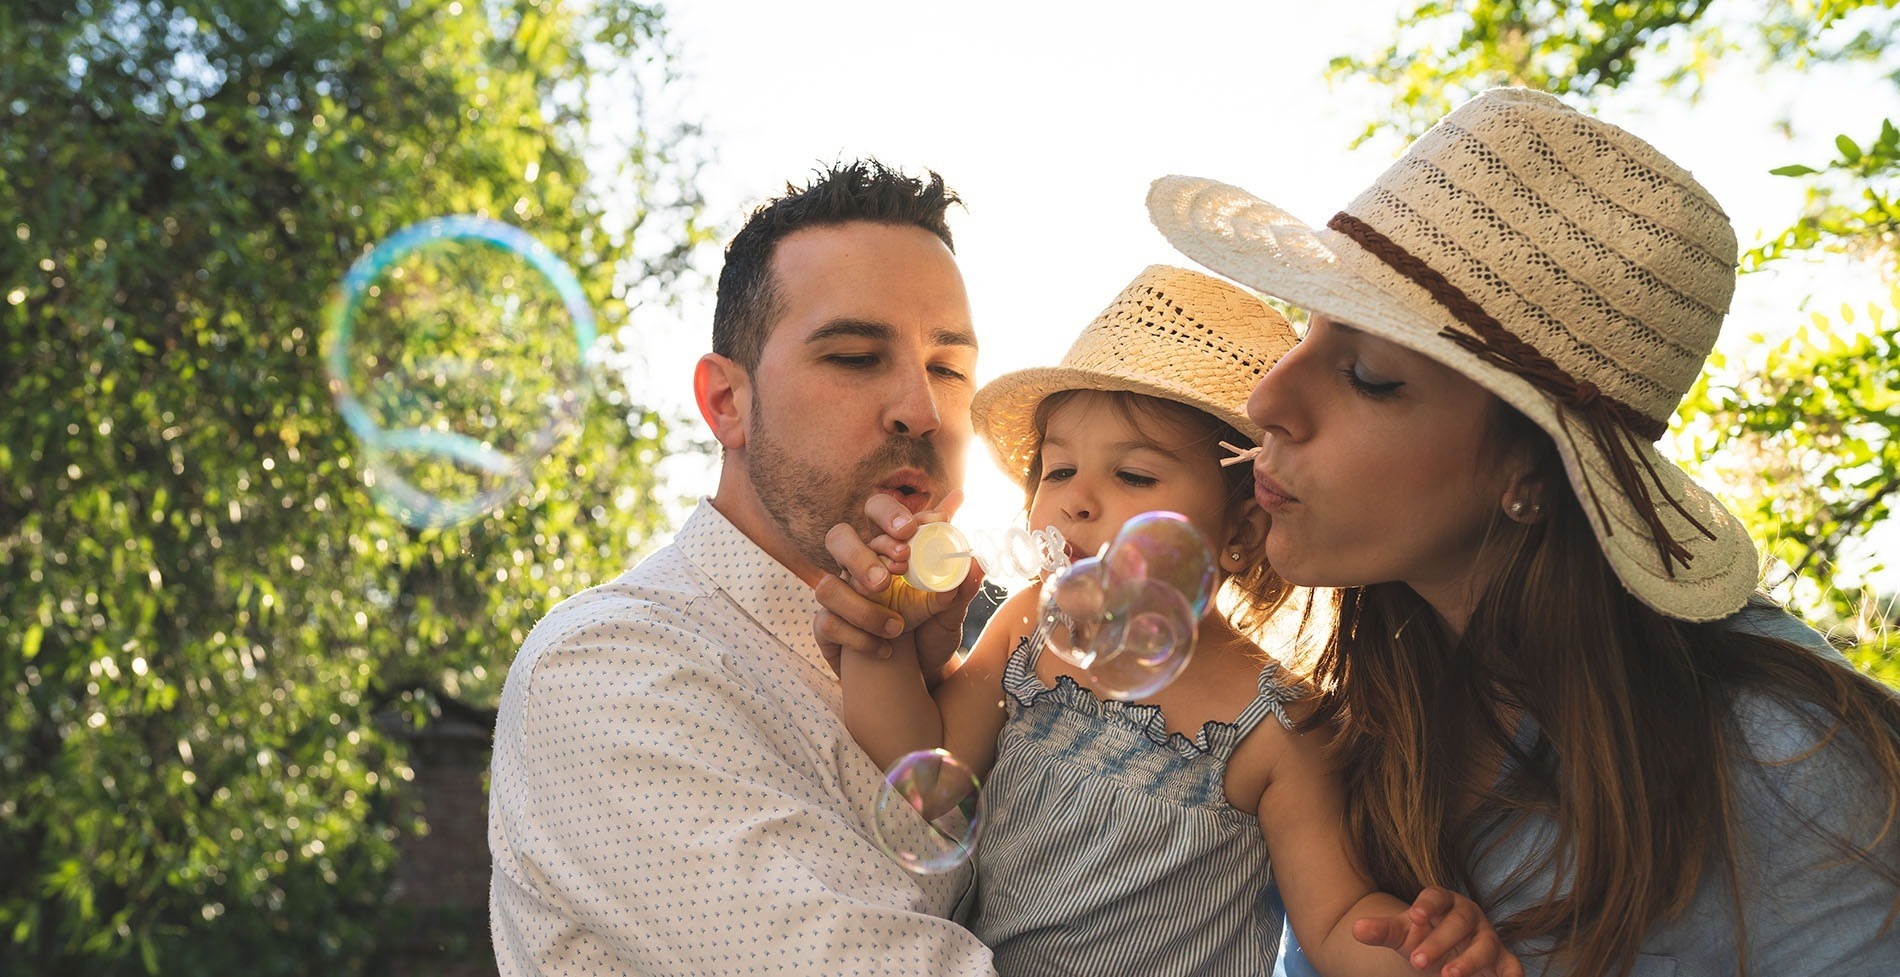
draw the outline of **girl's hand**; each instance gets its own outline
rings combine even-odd
[[[1522,964],[1503,944],[1489,920],[1473,900],[1439,886],[1426,887],[1405,914],[1386,917],[1364,917],[1353,922],[1353,936],[1363,944],[1389,948],[1401,953],[1417,971],[1448,977],[1523,977]]]
[[[959,646],[963,614],[980,587],[981,572],[973,567],[971,578],[953,592],[931,593],[912,589],[898,579],[907,568],[908,541],[922,523],[947,521],[963,499],[960,490],[948,494],[939,508],[914,515],[886,494],[873,495],[863,509],[880,534],[867,541],[849,524],[837,524],[826,536],[827,549],[842,570],[839,575],[827,575],[814,589],[823,608],[814,620],[814,638],[835,672],[845,651],[880,658],[890,657],[893,639],[914,639],[927,676],[936,677]]]

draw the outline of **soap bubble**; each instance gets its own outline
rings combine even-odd
[[[596,336],[594,315],[572,271],[544,245],[512,225],[482,218],[458,216],[432,219],[399,230],[353,263],[326,310],[328,385],[359,449],[365,479],[379,503],[409,526],[428,528],[458,524],[498,507],[527,488],[535,465],[578,427],[589,387],[587,356]]]
[[[1200,622],[1211,599],[1215,577],[1213,559],[1199,533],[1182,516],[1156,511],[1129,520],[1102,556],[1083,559],[1045,581],[1039,597],[1037,635],[1049,652],[1085,671],[1094,690],[1111,698],[1134,699],[1154,694],[1178,676],[1192,657]]]
[[[1156,511],[1141,514],[1127,521],[1112,542],[1105,557],[1111,575],[1124,580],[1152,580],[1167,584],[1186,599],[1196,616],[1204,613],[1213,594],[1216,578],[1214,561],[1203,537],[1184,516],[1174,512]]]
[[[1200,617],[1176,589],[1158,581],[1144,581],[1131,587],[1133,593],[1121,618],[1101,637],[1109,647],[1094,655],[1087,671],[1093,687],[1109,697],[1127,700],[1150,696],[1173,681],[1190,661],[1196,642]]]
[[[874,824],[878,846],[902,867],[918,875],[949,872],[969,859],[979,838],[984,817],[979,780],[972,771],[944,749],[911,752],[898,760],[885,775],[876,799]]]

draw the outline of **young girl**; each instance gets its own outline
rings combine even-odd
[[[1254,443],[1259,431],[1238,412],[1250,383],[1294,341],[1285,320],[1254,296],[1198,273],[1156,266],[1145,271],[1083,332],[1060,366],[1008,374],[978,392],[972,407],[976,429],[1028,491],[1030,524],[1060,529],[1074,556],[1094,554],[1133,516],[1159,509],[1183,513],[1218,552],[1219,573],[1237,610],[1234,620],[1209,607],[1190,663],[1174,682],[1137,703],[1095,695],[1088,675],[1029,642],[1038,589],[1022,589],[999,608],[963,665],[930,695],[914,654],[845,655],[841,664],[846,726],[876,762],[886,767],[908,752],[942,746],[984,777],[988,818],[977,853],[973,931],[992,947],[1000,974],[1268,974],[1283,925],[1268,882],[1275,880],[1308,955],[1324,974],[1417,974],[1405,956],[1356,941],[1351,921],[1382,915],[1361,934],[1403,949],[1420,967],[1441,964],[1446,977],[1486,972],[1499,962],[1496,937],[1466,899],[1458,914],[1433,925],[1426,910],[1412,924],[1400,900],[1371,890],[1343,831],[1343,792],[1322,758],[1323,737],[1291,732],[1303,692],[1243,634],[1283,602],[1288,588],[1260,556],[1267,525],[1246,473],[1223,471],[1221,441]],[[1435,891],[1430,904],[1449,908],[1455,897]]]
[[[1341,768],[1354,787],[1347,818],[1376,882],[1395,891],[1434,882],[1472,892],[1538,973],[1592,975],[1900,975],[1900,697],[1852,668],[1812,631],[1757,597],[1758,556],[1742,524],[1654,445],[1713,345],[1735,284],[1736,237],[1719,205],[1687,172],[1635,136],[1534,91],[1485,92],[1447,117],[1321,230],[1233,187],[1175,176],[1155,183],[1149,212],[1175,245],[1212,268],[1311,311],[1304,340],[1256,384],[1247,412],[1265,431],[1255,458],[1256,497],[1272,516],[1265,553],[1292,583],[1340,588],[1336,631],[1317,668],[1317,721],[1334,720]]]

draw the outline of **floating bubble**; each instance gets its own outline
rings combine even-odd
[[[1101,557],[1090,557],[1077,561],[1065,570],[1052,576],[1044,582],[1039,599],[1037,632],[1048,651],[1080,668],[1089,669],[1100,654],[1112,651],[1119,643],[1125,610],[1132,600],[1125,582],[1113,579]]]
[[[1157,581],[1144,581],[1131,587],[1134,593],[1116,627],[1102,636],[1109,648],[1096,654],[1087,670],[1093,687],[1109,697],[1128,700],[1150,696],[1172,682],[1192,659],[1201,615],[1194,613],[1185,598],[1170,585]]]
[[[911,752],[898,760],[885,775],[876,799],[874,825],[878,846],[902,867],[916,874],[937,874],[953,870],[969,858],[980,836],[983,818],[980,782],[973,772],[944,749]]]
[[[572,271],[545,246],[515,226],[483,218],[456,216],[428,220],[401,229],[353,263],[326,310],[328,383],[338,408],[360,449],[364,477],[379,503],[407,524],[421,529],[453,525],[491,511],[526,489],[536,464],[579,426],[589,386],[587,356],[596,336],[594,315]]]
[[[1109,547],[1105,558],[1113,575],[1124,580],[1154,580],[1168,584],[1186,599],[1196,616],[1205,612],[1213,594],[1216,579],[1215,566],[1207,542],[1185,517],[1175,512],[1155,511],[1138,515],[1125,523]]]
[[[1132,518],[1100,557],[1082,559],[1045,581],[1039,597],[1037,634],[1049,652],[1087,672],[1094,690],[1113,698],[1134,699],[1153,694],[1177,677],[1191,659],[1198,632],[1216,581],[1212,556],[1200,534],[1182,516],[1157,511]]]

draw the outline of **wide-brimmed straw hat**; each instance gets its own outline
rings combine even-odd
[[[1041,440],[1033,427],[1037,406],[1050,394],[1067,390],[1128,391],[1186,404],[1218,418],[1257,444],[1262,430],[1245,416],[1245,403],[1255,383],[1297,340],[1286,318],[1259,297],[1228,282],[1191,270],[1158,265],[1145,269],[1082,332],[1057,366],[1019,370],[997,377],[977,392],[971,406],[975,432],[989,443],[999,465],[1019,483],[1025,484]]]
[[[1608,561],[1630,592],[1661,613],[1689,621],[1722,618],[1742,607],[1759,580],[1756,550],[1741,522],[1712,495],[1659,453],[1655,444],[1710,353],[1734,291],[1737,243],[1729,220],[1712,196],[1685,171],[1639,138],[1535,91],[1500,88],[1480,95],[1446,116],[1324,228],[1310,227],[1241,189],[1204,179],[1172,176],[1155,181],[1147,198],[1151,219],[1178,249],[1210,269],[1318,314],[1406,346],[1461,372],[1521,411],[1551,435]]]

